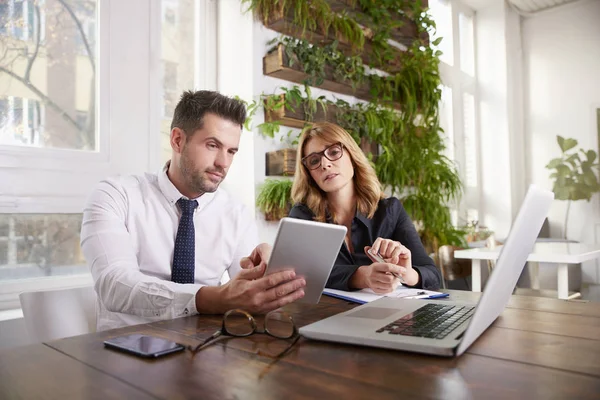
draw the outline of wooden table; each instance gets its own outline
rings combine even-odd
[[[156,360],[146,360],[104,348],[102,340],[130,333],[146,333],[193,346],[220,327],[221,316],[196,316],[135,326],[69,338],[42,344],[10,349],[0,352],[0,399],[110,399],[114,398],[207,399],[353,399],[358,398],[383,399],[447,398],[456,399],[481,398],[541,398],[545,399],[598,398],[600,393],[600,308],[597,304],[513,295],[506,310],[470,349],[460,358],[451,359],[380,349],[328,343],[301,339],[290,353],[276,363],[269,357],[255,354],[259,349],[277,354],[287,343],[264,335],[227,339],[206,347],[193,357],[188,350]],[[356,306],[325,295],[317,306],[292,305],[285,308],[301,326]],[[452,299],[477,301],[480,293],[449,291]]]
[[[564,299],[580,297],[580,293],[574,293],[570,294],[568,290],[568,268],[570,264],[579,264],[589,260],[600,258],[600,246],[579,243],[563,242],[545,242],[536,242],[532,251],[526,261],[532,265],[534,273],[532,284],[533,289],[539,289],[539,263],[544,263],[557,264],[558,268],[557,285],[557,294],[559,299]],[[481,292],[481,261],[486,260],[495,261],[499,256],[502,246],[493,248],[478,248],[459,250],[454,251],[455,258],[472,260],[472,288],[474,292]]]

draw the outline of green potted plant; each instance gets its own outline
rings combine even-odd
[[[266,179],[259,191],[256,202],[258,208],[265,216],[265,220],[270,221],[276,221],[288,215],[291,207],[291,192],[293,181],[290,179]]]
[[[564,238],[567,239],[567,235],[568,219],[570,207],[572,201],[585,200],[589,202],[593,194],[600,191],[600,184],[594,169],[598,169],[597,153],[592,150],[575,149],[578,144],[577,140],[570,138],[565,139],[561,136],[557,136],[557,142],[561,150],[561,156],[557,158],[552,159],[545,167],[553,172],[549,175],[553,182],[553,191],[557,200],[567,200],[567,209],[565,214],[564,231]]]

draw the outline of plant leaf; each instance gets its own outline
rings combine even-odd
[[[569,150],[573,148],[578,144],[577,140],[569,138],[568,139],[564,139],[561,149],[563,152],[567,152]]]
[[[563,164],[563,160],[560,158],[554,158],[556,159],[552,159],[546,166],[547,169],[551,169],[559,167],[558,166]]]

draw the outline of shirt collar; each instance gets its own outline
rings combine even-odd
[[[373,223],[371,219],[370,219],[365,215],[360,212],[359,211],[357,206],[354,219],[356,219],[362,223],[367,229],[370,237],[372,236],[372,227]],[[333,220],[328,210],[326,210],[326,222],[331,223],[333,223]]]
[[[365,215],[360,212],[359,213],[358,207],[357,207],[355,215],[355,219],[356,219],[362,223],[367,229],[369,236],[369,238],[373,239],[372,237],[373,223],[371,219],[370,219]]]
[[[356,218],[360,221],[366,226],[370,228],[372,224],[372,221],[365,215],[360,212],[359,213],[358,207],[355,214],[355,218]]]
[[[162,193],[172,206],[175,206],[177,201],[182,197],[188,199],[187,197],[181,194],[168,177],[167,172],[170,165],[170,161],[167,161],[158,174],[158,184],[159,188]],[[199,203],[197,210],[200,209],[207,204],[214,198],[216,191],[213,193],[205,193],[199,197],[189,200],[195,200]]]

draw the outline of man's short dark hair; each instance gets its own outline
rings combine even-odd
[[[182,129],[187,135],[191,135],[197,130],[202,129],[203,125],[203,118],[206,113],[212,113],[222,118],[238,124],[242,127],[246,119],[246,108],[243,102],[239,100],[225,96],[215,91],[199,90],[201,91],[185,91],[182,95],[175,109],[171,126],[171,130],[175,127]]]

